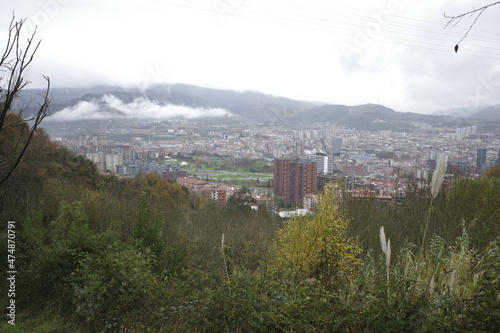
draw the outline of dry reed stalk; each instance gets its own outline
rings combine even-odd
[[[224,233],[222,234],[221,243],[221,250],[224,264],[227,281],[229,282],[229,276],[227,264],[226,259],[224,248],[225,244],[224,243],[225,240]]]
[[[434,199],[436,198],[439,191],[443,182],[446,169],[445,156],[444,154],[441,154],[432,177],[431,186],[431,200],[427,215],[422,242],[421,250],[425,249],[424,248],[426,237],[430,216],[431,211]]]
[[[387,285],[387,296],[389,302],[390,289],[389,285],[390,281],[390,268],[391,252],[390,239],[386,240],[385,232],[383,226],[381,226],[379,235],[380,237],[381,244],[382,250],[385,256],[386,273]]]

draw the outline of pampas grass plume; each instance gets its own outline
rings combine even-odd
[[[384,228],[385,227],[381,226],[379,235],[380,237],[381,244],[382,250],[385,256],[386,273],[387,283],[387,292],[388,302],[389,300],[390,291],[389,289],[390,277],[389,273],[390,273],[391,248],[390,243],[390,239],[386,240],[386,236],[385,233]]]
[[[381,226],[380,231],[380,238],[382,250],[385,256],[386,262],[386,266],[387,268],[390,266],[391,252],[390,240],[391,239],[387,240],[386,239],[384,228],[385,227]]]
[[[430,218],[430,214],[432,209],[432,205],[434,200],[438,194],[442,183],[443,182],[446,169],[445,154],[441,154],[441,155],[437,163],[435,171],[434,171],[431,183],[431,200],[429,208],[427,213],[427,217],[425,223],[424,233],[423,234],[421,250],[425,252],[425,241],[426,239],[428,226]]]
[[[386,253],[386,239],[385,235],[384,226],[382,226],[381,225],[379,234],[381,243],[381,247],[384,254]]]
[[[431,192],[432,198],[435,198],[439,192],[442,182],[443,182],[446,169],[445,156],[446,155],[442,154],[441,155],[436,166],[436,169],[433,174],[431,185]]]

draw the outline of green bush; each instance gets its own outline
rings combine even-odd
[[[84,319],[84,323],[92,332],[105,331],[113,331],[137,325],[143,321],[147,322],[149,313],[156,311],[153,301],[161,290],[161,286],[152,271],[151,257],[145,255],[132,246],[116,241],[109,244],[106,249],[82,260],[81,264],[71,275],[70,281],[72,290],[73,300],[77,315]]]
[[[159,212],[149,207],[146,195],[143,191],[137,211],[137,220],[132,230],[131,243],[139,249],[145,254],[152,256],[152,261],[154,265],[156,272],[169,275],[180,274],[185,268],[187,257],[185,246],[179,241],[174,241],[170,244],[167,244],[166,237],[163,233],[163,227],[165,223]]]
[[[463,331],[476,331],[493,332],[497,330],[500,324],[500,238],[497,238],[485,249],[481,267],[482,275],[478,283],[478,287],[472,296],[466,299],[453,300],[446,304],[450,312],[454,312],[453,321],[454,326]]]
[[[80,265],[82,260],[104,248],[111,234],[105,234],[98,236],[86,225],[86,217],[79,202],[70,203],[62,202],[58,218],[50,224],[51,228],[48,232],[34,222],[29,222],[21,234],[22,241],[30,251],[26,252],[30,256],[20,276],[20,282],[23,286],[24,293],[31,301],[40,302],[56,297],[60,302],[67,302],[71,299],[68,295],[68,288],[67,279]],[[49,241],[45,244],[39,237],[43,238],[44,234],[48,235]]]

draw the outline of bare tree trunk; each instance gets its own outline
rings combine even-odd
[[[46,89],[42,95],[42,99],[32,114],[27,114],[31,103],[23,105],[15,105],[15,100],[19,98],[19,94],[30,82],[25,78],[26,70],[32,62],[41,41],[34,43],[34,38],[36,31],[24,42],[21,33],[25,20],[16,21],[14,15],[9,26],[7,42],[5,48],[0,58],[0,187],[14,174],[16,168],[22,160],[29,145],[41,122],[48,114],[50,102],[49,96],[50,84],[50,78],[43,76],[47,83]]]

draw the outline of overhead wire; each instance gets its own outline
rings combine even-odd
[[[258,13],[249,11],[244,9],[238,8],[237,11],[248,12],[254,14],[258,14],[277,17],[277,18],[286,19],[285,17],[279,17],[275,15],[271,15],[264,13]],[[213,12],[215,8],[207,9],[208,8],[191,7],[195,9],[205,10]],[[368,12],[377,13],[374,11],[369,10],[345,6],[341,6],[344,7],[362,10]],[[355,15],[359,17],[368,18],[373,20],[373,18],[368,17],[357,14],[348,13],[350,16]],[[256,6],[251,4],[247,5],[244,5],[247,6],[268,10],[270,8],[265,8]],[[176,3],[168,3],[162,0],[158,0],[155,2],[160,2],[174,5],[183,6]],[[206,3],[199,2],[191,0],[186,1],[198,4],[207,5]],[[236,16],[242,16],[240,15],[235,15],[235,13],[229,12],[224,14]],[[293,13],[281,11],[286,14],[299,15],[300,17],[300,14]],[[307,24],[318,24],[314,22],[300,21]],[[310,17],[315,19],[326,20],[316,17]],[[267,1],[263,3],[273,3],[273,1]],[[297,8],[306,9],[308,8],[302,7],[295,7]],[[277,12],[281,12],[274,9],[270,10]],[[254,19],[258,19],[260,18],[251,17]],[[323,12],[326,9],[322,8]],[[278,21],[273,23],[279,23]],[[284,6],[289,6],[288,4]],[[341,5],[336,5],[339,6]],[[396,16],[398,15],[393,15]]]
[[[366,28],[366,19],[373,21],[375,18],[360,14],[335,11],[330,9],[290,2],[286,4],[270,0],[265,3],[279,5],[281,9],[269,8],[246,3],[237,8],[227,7],[222,9],[229,9],[222,14],[277,24],[309,29],[353,37],[353,33],[345,33],[344,31],[359,33],[361,28]],[[426,40],[433,40],[447,43],[447,40],[432,37],[416,35],[406,32],[391,30],[387,27],[400,27],[417,31],[432,32],[431,28],[423,27],[405,22],[387,22],[386,26],[379,29],[380,33],[376,38],[383,42],[438,51],[444,51],[449,52],[446,45],[432,43]],[[184,0],[182,4],[166,0],[150,0],[159,3],[212,12],[216,11],[215,5],[193,0]],[[471,56],[497,60],[500,58],[500,54],[468,48],[460,54]],[[305,10],[333,16],[327,18],[285,11],[285,7]],[[470,46],[494,50],[498,47],[497,39],[482,37],[485,42],[494,46],[487,46],[471,43]],[[375,14],[379,12],[353,7],[329,3],[327,4],[342,7]],[[358,18],[365,21],[355,22],[343,22],[339,18]],[[393,15],[398,19],[402,18],[432,24],[436,23]],[[251,10],[248,7],[266,11],[265,13]],[[497,57],[489,57],[481,54],[492,55]],[[306,20],[313,18],[314,22]],[[417,40],[411,38],[416,36]],[[325,1],[316,1],[321,3]]]
[[[343,11],[334,10],[327,8],[319,7],[294,3],[296,2],[288,2],[277,0],[272,1],[268,0],[263,3],[279,3],[279,4],[287,7],[291,7],[303,10],[311,11],[324,14],[325,13],[330,13],[335,15],[353,18],[368,19],[372,21],[377,18],[372,15],[381,15],[380,11],[375,11],[346,6],[340,6],[352,9],[357,9],[371,14],[371,17],[366,15],[347,12]],[[413,30],[432,33],[436,33],[436,29],[413,24],[406,22],[398,22],[397,19],[411,19],[409,18],[388,12],[390,15],[390,25],[393,26],[409,28]],[[475,37],[471,34],[469,39],[475,40],[476,39],[488,42],[489,41],[495,41],[500,43],[500,33],[493,33],[498,35],[498,38],[489,37],[489,38],[477,36]],[[448,30],[441,29],[440,35],[448,35],[457,37],[461,37],[464,33],[460,32],[455,32]],[[419,20],[415,21],[425,22],[430,24],[443,25],[435,22]]]
[[[378,30],[387,32],[387,33],[420,38],[422,37],[419,35],[398,31],[394,31],[387,28],[394,26],[404,27],[403,25],[395,24],[392,22],[387,22],[387,27],[382,27],[380,23]],[[446,39],[430,37],[426,37],[425,39],[445,42],[449,42]],[[336,22],[338,23],[350,25],[357,27],[363,28],[366,26],[357,24],[341,22]],[[364,19],[368,18],[372,20],[375,18],[356,14],[351,14],[357,17],[360,17]],[[485,51],[475,50],[477,52],[486,54],[497,55],[497,54]],[[469,43],[469,45],[481,47],[485,47],[482,45],[478,45],[473,43]],[[309,17],[321,20],[328,20],[323,18],[312,17],[308,15]],[[426,42],[422,42],[426,44],[441,46],[441,45],[434,44]],[[400,38],[398,39],[413,41],[406,38]],[[266,1],[266,3],[273,3],[273,1]],[[302,7],[292,6],[296,8],[302,9]],[[500,45],[496,45],[496,47],[500,47]],[[353,30],[358,32],[360,30]],[[341,15],[339,15],[345,17],[347,16]],[[500,48],[497,49],[500,51]],[[306,9],[309,10],[311,9]]]
[[[446,26],[441,23],[426,20],[418,19],[411,17],[399,15],[395,14],[394,16],[404,19],[405,19],[418,22],[431,24],[436,25],[441,27]],[[360,11],[370,12],[374,12],[371,10],[369,10],[361,8],[338,4],[325,1],[318,0],[314,0],[315,2],[341,7],[352,9]],[[474,30],[477,32],[482,32],[491,34],[495,34],[499,36],[500,36],[500,32],[495,32],[476,29]],[[463,27],[457,27],[458,29],[462,29],[465,31],[464,32],[469,28]]]
[[[330,13],[336,16],[354,18],[354,19],[358,18],[364,20],[374,21],[377,18],[359,14],[336,10],[334,11],[330,8],[317,7],[308,5],[300,4],[293,2],[284,2],[279,0],[271,1],[268,0],[263,3],[276,3],[276,1],[285,7],[291,7],[303,10],[312,11],[319,13]],[[399,22],[391,19],[405,18],[395,14],[389,14],[391,15],[390,22],[386,22],[386,27],[379,29],[391,33],[397,34],[446,42],[450,42],[448,40],[430,37],[422,37],[421,35],[398,31],[394,31],[387,28],[398,27],[408,28],[415,31],[420,31],[437,34],[435,29],[419,26],[405,22]],[[471,35],[472,40],[476,39],[493,44],[495,44],[487,46],[469,42],[468,45],[486,48],[498,48],[500,44],[500,39],[489,37],[474,37]],[[380,12],[347,6],[328,3],[328,4],[345,8],[361,10],[372,15],[380,15]],[[457,32],[443,31],[442,28],[438,35],[453,35],[457,37],[462,36],[462,33]],[[344,24],[349,24],[355,26],[362,27],[358,24],[341,22]],[[308,16],[314,19],[326,20],[325,19],[314,17]],[[477,51],[482,53],[491,54],[491,52]]]

